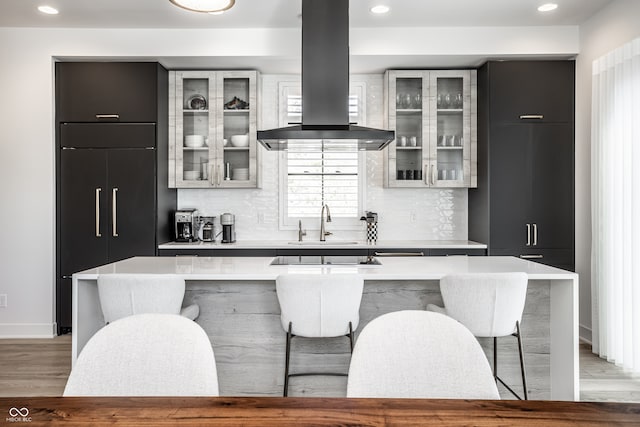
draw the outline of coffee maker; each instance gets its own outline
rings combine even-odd
[[[228,213],[223,213],[220,217],[220,221],[222,228],[222,239],[221,243],[233,243],[236,241],[235,236],[235,215]]]
[[[214,226],[215,216],[198,216],[198,240],[205,242],[213,242],[215,239]]]
[[[175,212],[175,240],[178,242],[192,242],[197,239],[196,230],[196,225],[197,209],[182,209]]]

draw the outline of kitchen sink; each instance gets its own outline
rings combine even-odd
[[[310,246],[337,245],[356,245],[360,243],[356,241],[290,241],[289,244],[294,245]]]

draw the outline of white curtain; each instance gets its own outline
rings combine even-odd
[[[593,62],[592,99],[592,257],[593,351],[608,360],[631,371],[640,372],[640,39],[636,39]]]

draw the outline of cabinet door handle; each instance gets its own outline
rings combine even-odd
[[[215,180],[215,167],[212,163],[209,177],[210,185],[213,186],[215,185],[214,178]]]
[[[531,244],[531,226],[530,224],[526,224],[527,230],[527,241],[526,246],[530,246]]]
[[[431,176],[431,185],[435,185],[437,180],[437,167],[436,165],[432,165]]]
[[[537,224],[535,223],[533,223],[533,246],[537,246]]]
[[[525,120],[532,120],[530,119],[537,120],[541,120],[545,117],[543,115],[539,114],[534,114],[532,115],[519,115],[520,119]]]
[[[95,191],[95,236],[98,237],[102,237],[101,233],[100,232],[100,200],[101,188],[96,188]]]
[[[425,185],[429,185],[429,175],[430,165],[425,165],[424,168],[424,179]]]
[[[97,120],[104,119],[119,119],[119,114],[96,114],[95,116]]]
[[[112,192],[112,236],[114,237],[118,237],[117,228],[117,196],[118,188],[113,187]]]
[[[522,259],[542,259],[543,257],[544,256],[540,254],[537,254],[533,255],[520,255],[519,257]]]
[[[218,168],[217,173],[217,186],[220,186],[221,184],[221,168]]]
[[[420,256],[424,256],[424,252],[374,252],[374,256],[383,257],[401,257]]]

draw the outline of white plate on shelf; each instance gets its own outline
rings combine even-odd
[[[200,180],[201,175],[200,171],[184,171],[184,180]]]

